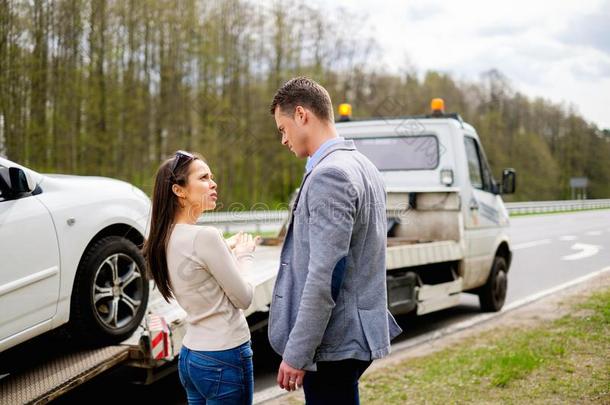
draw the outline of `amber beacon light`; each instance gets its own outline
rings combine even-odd
[[[351,118],[352,112],[352,108],[351,104],[343,103],[339,105],[338,109],[339,117],[339,121],[349,121]]]
[[[431,106],[432,114],[435,115],[443,115],[444,113],[444,100],[441,98],[433,98],[431,102]]]

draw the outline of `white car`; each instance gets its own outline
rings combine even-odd
[[[43,333],[64,325],[69,334],[83,343],[109,344],[116,343],[129,337],[140,324],[148,303],[149,285],[140,248],[144,240],[150,213],[150,200],[142,191],[125,182],[107,178],[60,175],[43,175],[0,157],[0,309],[0,352]]]

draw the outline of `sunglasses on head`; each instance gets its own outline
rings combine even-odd
[[[175,170],[179,165],[182,160],[183,162],[190,161],[196,158],[194,155],[190,153],[185,151],[180,150],[175,153],[175,156],[171,166],[170,170],[173,175],[175,175]]]

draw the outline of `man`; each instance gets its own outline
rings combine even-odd
[[[387,229],[384,186],[380,174],[371,162],[356,150],[354,143],[338,136],[334,123],[333,110],[329,94],[321,85],[307,78],[299,77],[286,82],[275,95],[269,110],[274,117],[284,145],[300,158],[308,157],[305,174],[292,210],[291,220],[285,238],[269,316],[269,340],[275,351],[283,357],[277,379],[279,387],[291,391],[303,385],[307,404],[359,404],[358,380],[373,360],[387,355],[390,350],[390,340],[401,332],[387,308],[385,254]]]

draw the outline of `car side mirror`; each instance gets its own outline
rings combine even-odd
[[[0,186],[2,189],[3,193],[13,196],[18,196],[27,193],[31,193],[36,188],[36,184],[30,175],[22,169],[17,167],[12,167],[8,168],[0,168]]]
[[[516,182],[516,174],[514,169],[510,168],[503,169],[502,180],[502,185],[501,194],[512,194],[515,192]]]

